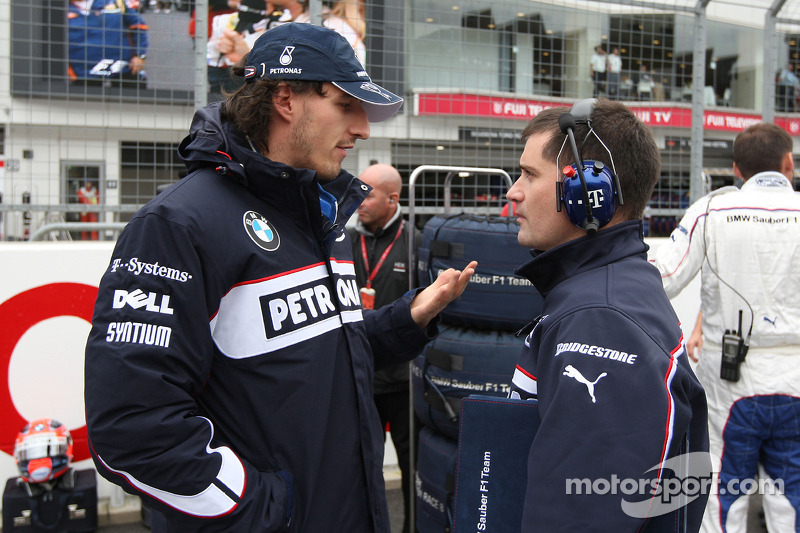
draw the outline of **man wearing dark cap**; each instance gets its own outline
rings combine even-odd
[[[335,32],[308,24],[287,24],[265,32],[233,71],[246,77],[245,85],[223,101],[199,110],[179,150],[190,173],[140,210],[121,234],[108,269],[101,281],[86,353],[85,393],[88,434],[93,457],[101,475],[139,496],[152,510],[152,531],[297,532],[389,532],[382,474],[383,441],[372,394],[373,369],[411,359],[436,333],[437,314],[463,291],[476,265],[445,272],[431,285],[376,311],[362,310],[345,222],[371,189],[340,167],[348,149],[369,136],[369,121],[387,120],[399,109],[402,99],[371,82],[347,41]]]

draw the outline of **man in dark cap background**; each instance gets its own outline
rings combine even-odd
[[[383,442],[372,392],[373,370],[413,358],[437,332],[438,313],[464,290],[476,264],[444,272],[434,283],[375,311],[362,310],[345,223],[371,189],[340,167],[348,149],[369,136],[369,122],[389,119],[401,107],[402,99],[370,81],[347,41],[334,31],[308,24],[286,24],[265,32],[233,71],[247,82],[231,96],[197,111],[190,132],[179,148],[190,174],[143,207],[123,230],[100,286],[86,352],[85,398],[89,443],[100,474],[140,497],[152,510],[152,531],[320,532],[325,531],[390,532],[382,473]]]

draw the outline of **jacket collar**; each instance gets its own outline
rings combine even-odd
[[[643,226],[641,220],[628,221],[600,230],[593,236],[585,236],[568,242],[544,252],[532,251],[533,259],[516,270],[517,274],[529,279],[543,296],[564,280],[589,270],[607,265],[627,257],[641,255],[646,261],[646,254],[649,247],[642,239]]]
[[[794,190],[790,181],[781,173],[772,171],[757,173],[743,183],[741,189],[746,190],[780,190],[785,189]]]

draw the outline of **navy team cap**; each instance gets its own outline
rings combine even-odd
[[[259,78],[268,79],[319,81],[330,82],[343,91],[361,101],[370,122],[380,122],[392,117],[402,105],[403,99],[372,82],[348,41],[335,31],[308,23],[286,23],[267,30],[257,39],[248,55],[245,70],[245,78],[248,82]]]

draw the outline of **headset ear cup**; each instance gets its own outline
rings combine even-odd
[[[581,181],[577,176],[563,179],[563,192],[564,206],[570,219],[574,225],[588,231],[602,227],[608,224],[613,217],[616,209],[616,190],[614,177],[609,168],[601,165],[595,166],[594,161],[584,161],[586,168],[582,171],[586,185],[586,190],[592,210],[593,222],[588,222],[584,200],[584,190]]]
[[[583,190],[581,182],[577,176],[571,177],[565,176],[561,183],[561,202],[566,213],[571,222],[578,227],[582,228],[586,219],[586,213],[583,200]]]

